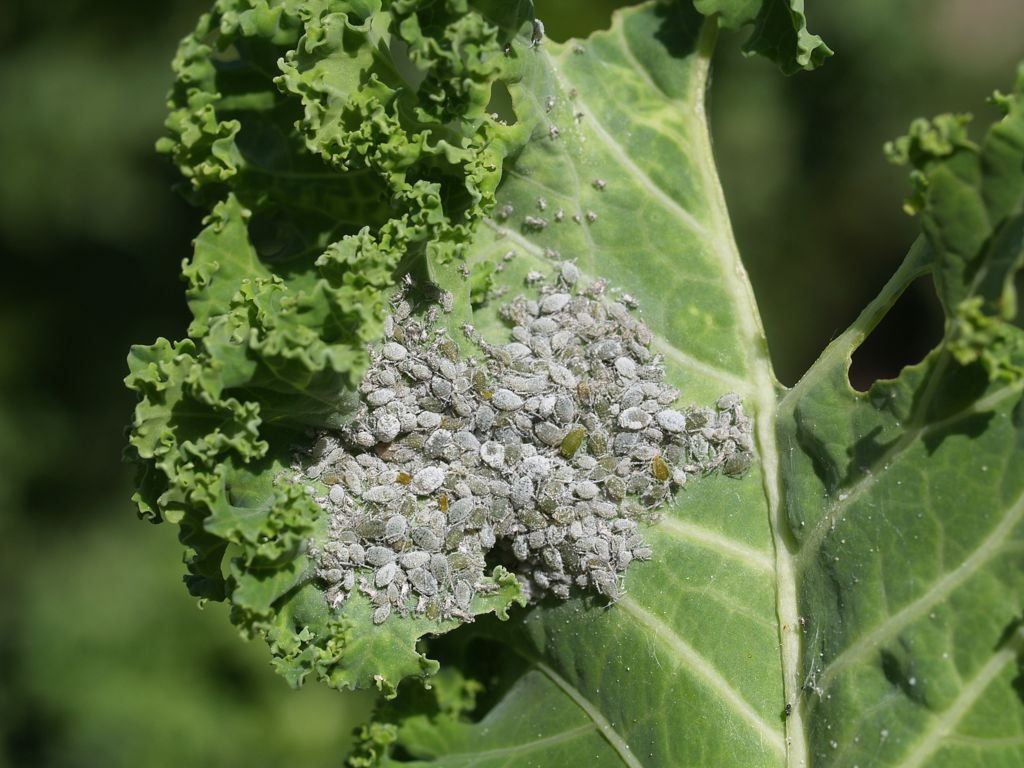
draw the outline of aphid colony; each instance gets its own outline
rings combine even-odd
[[[511,343],[490,345],[468,325],[462,330],[480,349],[475,357],[465,357],[445,330],[437,325],[437,305],[417,319],[404,295],[395,300],[382,347],[371,351],[371,364],[360,386],[361,407],[346,430],[321,434],[311,454],[300,457],[295,469],[329,489],[316,500],[331,514],[328,539],[315,553],[331,605],[339,607],[354,589],[367,594],[374,607],[373,621],[380,624],[392,614],[469,619],[473,595],[488,589],[487,573],[498,563],[517,574],[529,599],[567,598],[574,587],[594,591],[614,601],[622,594],[621,575],[632,561],[648,559],[653,554],[638,530],[688,477],[720,470],[730,475],[744,474],[752,459],[751,425],[736,395],[723,395],[715,408],[672,409],[679,391],[665,384],[662,361],[649,350],[653,333],[623,303],[607,296],[602,280],[581,288],[579,270],[563,261],[555,285],[531,274],[536,298],[518,297],[500,310],[511,329]],[[442,296],[441,307],[450,310],[450,297]]]

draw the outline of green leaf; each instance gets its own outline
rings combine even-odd
[[[1016,765],[1024,758],[1020,660],[1024,647],[1024,349],[1014,287],[1024,260],[1024,74],[1014,93],[996,100],[1004,115],[981,140],[971,140],[964,117],[917,122],[889,155],[909,165],[924,233],[890,283],[790,391],[776,382],[715,169],[703,99],[718,26],[755,25],[749,48],[773,56],[786,71],[818,64],[828,50],[806,32],[800,2],[651,3],[617,13],[610,29],[565,45],[539,38],[527,4],[459,0],[382,2],[222,0],[182,47],[165,150],[173,155],[210,217],[185,270],[194,320],[187,340],[134,349],[128,382],[140,395],[130,449],[140,466],[139,512],[180,524],[194,594],[230,601],[236,623],[270,642],[278,670],[294,685],[313,674],[340,688],[373,685],[392,698],[361,734],[351,765],[616,765],[827,766]],[[445,322],[454,336],[465,321],[495,341],[508,333],[497,312],[502,290],[520,291],[528,271],[552,272],[563,259],[635,298],[684,402],[708,405],[735,391],[755,421],[758,461],[744,478],[694,478],[645,532],[656,554],[628,569],[625,597],[610,605],[588,595],[505,613],[522,598],[514,578],[495,568],[495,591],[472,604],[472,624],[404,617],[373,626],[366,598],[357,593],[338,610],[328,608],[309,550],[326,536],[327,520],[310,494],[323,489],[291,469],[296,449],[312,440],[309,429],[343,424],[365,361],[365,343],[378,339],[389,288],[406,272],[453,293],[456,309]],[[946,312],[946,335],[925,360],[859,394],[848,385],[850,357],[913,280],[931,276]]]
[[[1024,204],[1024,114],[1019,101],[1024,78],[1018,77],[1017,92],[1006,101],[1006,116],[990,128],[980,146],[968,141],[963,121],[941,116],[933,124],[941,139],[922,122],[913,124],[909,138],[897,141],[903,160],[912,164],[925,236],[880,295],[781,402],[779,424],[789,521],[796,540],[792,546],[803,617],[803,703],[812,754],[835,765],[876,764],[902,766],[1012,764],[1024,758],[1024,710],[1019,684],[1019,659],[1024,648],[1024,570],[1020,554],[1024,543],[1024,331],[1010,323],[1016,312],[1014,281],[1024,261],[1020,222]],[[947,311],[945,340],[919,365],[906,368],[896,380],[878,382],[863,396],[845,385],[850,354],[912,280],[930,272]]]
[[[702,99],[715,24],[659,5],[621,12],[608,32],[562,46],[546,43],[526,61],[523,80],[511,88],[517,124],[533,130],[527,147],[509,163],[497,196],[513,213],[477,236],[470,261],[495,264],[509,250],[516,253],[496,283],[516,286],[527,269],[550,269],[553,251],[635,296],[685,398],[707,403],[728,389],[741,393],[757,421],[760,466],[743,480],[706,479],[681,492],[663,520],[647,532],[657,554],[652,562],[629,569],[625,598],[607,609],[586,598],[532,608],[514,627],[476,626],[435,645],[463,671],[494,651],[472,646],[460,656],[467,631],[515,653],[476,679],[491,682],[493,699],[471,717],[414,701],[405,710],[384,709],[380,721],[396,725],[375,754],[391,754],[397,748],[417,760],[412,765],[540,765],[583,759],[590,765],[1013,765],[1024,752],[1024,713],[1015,675],[1023,646],[1024,526],[1020,331],[1005,316],[966,311],[985,294],[994,298],[991,307],[1013,305],[1013,275],[1020,269],[1020,168],[1015,100],[979,149],[964,137],[942,148],[929,179],[953,175],[966,182],[943,193],[993,201],[984,218],[964,218],[962,210],[939,195],[940,185],[932,182],[923,224],[930,237],[910,251],[906,264],[855,325],[832,344],[803,381],[788,393],[773,380],[758,316],[735,248],[711,156]],[[852,352],[915,278],[932,272],[961,303],[952,311],[944,343],[923,363],[861,395],[846,379]],[[497,334],[499,324],[482,306],[472,322]],[[525,215],[547,216],[541,231],[525,225]],[[943,236],[970,245],[944,251]],[[551,212],[564,208],[567,217],[557,224]]]
[[[178,47],[166,129],[157,149],[171,156],[188,182],[187,195],[210,211],[183,270],[192,320],[185,340],[132,348],[126,384],[139,394],[128,457],[140,467],[136,502],[143,517],[177,524],[188,553],[187,585],[198,597],[230,601],[233,619],[247,634],[265,637],[276,655],[275,666],[295,685],[312,673],[339,687],[378,687],[389,694],[404,676],[429,674],[438,667],[415,648],[421,635],[451,630],[458,622],[391,621],[386,629],[375,628],[358,599],[341,612],[330,612],[307,553],[326,533],[326,517],[292,467],[314,430],[342,426],[357,402],[354,390],[368,361],[366,344],[380,337],[389,294],[402,275],[455,262],[494,195],[504,156],[516,146],[514,136],[485,115],[494,81],[512,71],[502,46],[526,20],[526,6],[499,4],[482,16],[457,1],[439,11],[410,2],[219,0]],[[510,604],[522,600],[516,580],[496,571],[493,592],[473,602],[470,613],[504,613]]]
[[[758,54],[776,62],[786,74],[818,68],[833,52],[819,37],[808,32],[803,0],[694,0],[694,6],[708,17],[715,16],[722,28],[737,29],[750,25],[754,28],[744,47],[744,51],[749,54]]]
[[[496,279],[517,291],[527,270],[551,270],[551,251],[636,297],[666,363],[668,377],[688,401],[710,406],[725,392],[739,392],[768,430],[776,395],[763,338],[733,239],[714,166],[702,103],[716,26],[682,4],[619,12],[611,29],[584,42],[516,48],[523,61],[523,79],[510,87],[517,129],[531,131],[530,143],[506,167],[496,206],[514,208],[508,220],[488,219],[473,243],[470,263],[498,263],[509,249],[517,254]],[[451,730],[431,765],[494,764],[516,759],[551,766],[581,753],[594,765],[780,764],[785,758],[783,671],[780,659],[771,522],[765,499],[763,471],[775,469],[766,461],[742,480],[710,477],[682,490],[660,522],[646,532],[657,554],[653,561],[629,567],[625,598],[607,609],[584,597],[531,610],[516,636],[506,626],[494,630],[518,653],[508,661],[523,678],[477,727]],[[500,324],[488,304],[474,312],[473,324],[496,334]],[[537,233],[524,222],[527,215],[547,218],[549,224]],[[517,723],[510,736],[493,731],[505,718]],[[405,740],[399,728],[401,748],[419,755]],[[535,707],[521,689],[542,697]]]

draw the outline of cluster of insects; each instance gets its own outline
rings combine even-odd
[[[583,286],[579,270],[571,262],[560,262],[554,281],[533,276],[531,298],[520,295],[499,311],[511,329],[511,342],[492,345],[467,324],[462,332],[477,349],[468,357],[437,321],[441,311],[450,311],[451,297],[446,295],[419,317],[404,294],[395,298],[381,347],[371,350],[371,364],[360,386],[361,405],[347,429],[320,434],[311,453],[299,457],[295,467],[308,479],[321,481],[315,500],[330,513],[329,538],[314,551],[330,603],[338,608],[355,589],[367,594],[374,607],[373,621],[380,624],[395,614],[471,620],[472,598],[491,587],[487,574],[499,563],[517,575],[529,599],[567,598],[573,589],[592,590],[613,601],[622,594],[622,574],[632,561],[652,557],[637,524],[656,519],[657,511],[689,477],[717,471],[741,476],[752,463],[751,423],[736,395],[724,395],[714,408],[673,409],[680,392],[665,383],[662,360],[651,352],[652,332],[630,312],[635,300],[614,300],[601,280]]]

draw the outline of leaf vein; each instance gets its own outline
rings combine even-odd
[[[944,419],[908,430],[894,443],[892,447],[871,464],[848,490],[839,494],[836,500],[801,542],[797,560],[798,572],[803,572],[819,549],[826,535],[841,518],[843,512],[856,502],[863,494],[872,488],[901,455],[920,439],[926,435],[954,424],[971,416],[993,409],[1006,400],[1020,393],[1024,388],[1024,384],[1016,383],[1002,388],[979,400],[963,410]]]
[[[946,573],[926,592],[865,634],[835,657],[824,669],[816,687],[816,692],[822,695],[843,669],[856,662],[866,654],[892,638],[906,627],[948,596],[993,558],[1005,550],[1005,541],[1012,530],[1024,517],[1024,493],[1021,493],[992,531],[958,567]]]
[[[1024,649],[1024,627],[1018,627],[1015,633],[991,658],[964,687],[951,705],[933,720],[931,725],[917,742],[917,746],[901,764],[899,768],[918,768],[939,748],[945,739],[1004,668],[1015,660]]]
[[[725,384],[738,393],[749,393],[750,387],[744,380],[731,373],[695,358],[680,350],[665,339],[661,335],[655,334],[654,348],[681,367],[691,370],[715,379]],[[546,264],[550,265],[550,261],[544,257],[544,250],[514,230],[500,224],[491,219],[485,219],[485,224],[499,235],[514,242],[530,254]]]
[[[540,661],[535,661],[536,668],[547,676],[550,680],[572,699],[589,718],[600,733],[622,760],[630,768],[643,768],[642,764],[632,753],[629,746],[592,702],[588,699],[574,686],[555,672],[551,667]]]
[[[594,112],[587,107],[581,96],[577,95],[576,104],[587,116],[587,124],[592,128],[593,132],[641,187],[690,230],[706,238],[708,233],[705,227],[688,211],[675,200],[652,179],[630,156],[623,146],[612,137],[597,119]],[[555,70],[556,77],[566,91],[574,87],[561,70]]]
[[[616,604],[633,616],[667,647],[689,673],[702,682],[759,735],[763,742],[780,755],[784,755],[786,751],[785,741],[780,731],[773,729],[729,683],[713,665],[680,637],[672,628],[627,595]]]
[[[673,517],[665,517],[660,520],[654,530],[663,530],[671,532],[678,539],[696,544],[738,561],[751,568],[769,574],[774,574],[774,564],[770,555],[705,527]]]

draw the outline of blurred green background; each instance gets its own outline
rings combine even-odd
[[[132,8],[109,0],[8,1],[0,18],[0,253],[0,577],[0,767],[337,766],[370,700],[311,686],[295,694],[271,672],[264,647],[239,641],[220,605],[199,610],[182,587],[180,553],[171,529],[140,524],[130,503],[131,477],[119,458],[133,401],[121,384],[128,344],[182,335],[187,319],[178,271],[201,218],[170,190],[176,175],[151,149],[161,127],[173,45],[207,3],[188,0]],[[783,79],[770,64],[738,55],[742,35],[723,36],[711,99],[716,149],[740,244],[758,297],[780,379],[790,385],[887,279],[913,238],[917,226],[900,211],[906,172],[885,165],[880,145],[903,131],[912,117],[950,110],[993,116],[983,97],[996,87],[1008,88],[1024,48],[1024,3],[1015,0],[862,0],[857,3],[810,1],[810,23],[838,53],[820,72]],[[922,356],[942,328],[929,285],[915,286],[857,355],[852,376],[860,388]],[[605,26],[615,2],[548,0],[536,4],[555,39]]]

